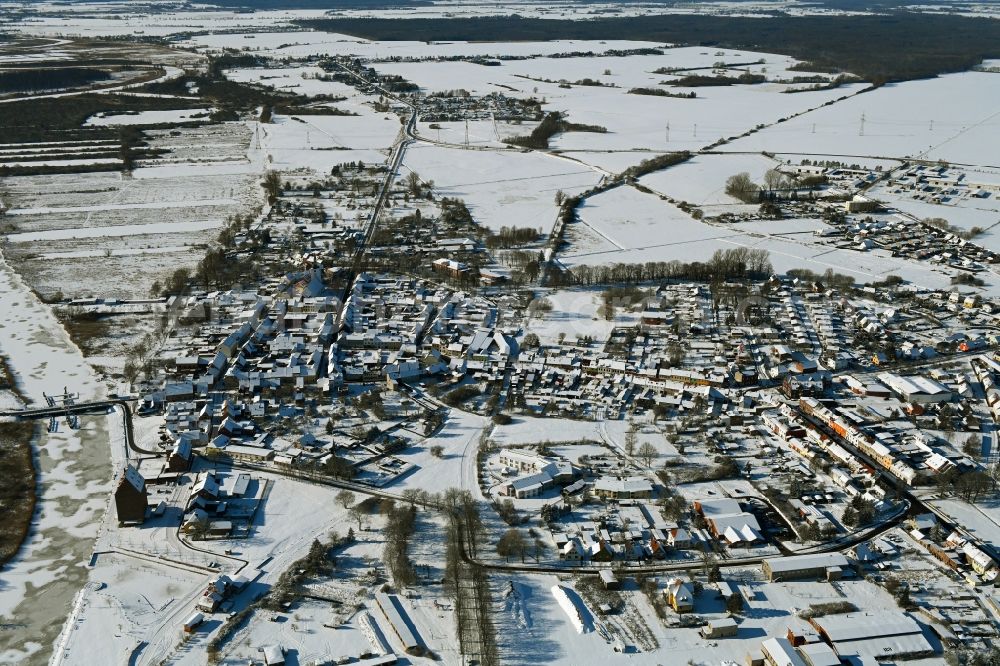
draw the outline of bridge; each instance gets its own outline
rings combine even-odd
[[[142,449],[135,444],[131,407],[129,401],[119,398],[107,399],[34,408],[30,407],[18,410],[6,410],[0,411],[0,417],[13,418],[20,420],[32,420],[56,418],[83,414],[102,413],[107,413],[116,408],[121,408],[123,416],[123,422],[127,451],[150,455],[162,455],[164,451]]]

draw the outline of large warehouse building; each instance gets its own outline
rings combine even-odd
[[[820,580],[839,580],[842,576],[843,569],[849,565],[847,558],[839,553],[823,553],[786,557],[771,558],[764,561],[762,567],[764,573],[770,581],[803,580],[815,579]]]
[[[853,656],[872,656],[884,658],[914,658],[934,654],[935,650],[925,636],[922,628],[910,614],[898,611],[881,610],[877,612],[838,614],[814,618],[810,621],[820,634],[834,649],[841,658]]]

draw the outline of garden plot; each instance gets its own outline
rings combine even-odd
[[[1000,87],[995,74],[980,72],[964,72],[930,79],[885,85],[878,89],[774,126],[730,144],[726,150],[764,151],[841,159],[847,158],[853,163],[866,156],[891,158],[908,156],[952,161],[966,164],[997,165],[994,137],[1000,127]],[[811,93],[789,97],[812,97]]]
[[[348,623],[340,623],[329,603],[316,600],[308,600],[296,605],[290,614],[275,615],[267,611],[256,611],[249,621],[245,632],[246,638],[239,643],[228,646],[220,664],[236,664],[259,663],[261,655],[258,648],[269,645],[280,645],[297,657],[297,663],[305,664],[320,663],[337,663],[338,659],[346,656],[353,657],[372,651],[372,644],[366,636],[362,618],[367,611],[358,612]],[[184,663],[197,663],[195,659],[187,658]]]
[[[260,124],[260,140],[268,155],[269,164],[272,168],[284,171],[299,169],[308,169],[318,173],[327,174],[333,166],[344,163],[361,161],[367,164],[380,164],[385,162],[392,146],[402,127],[399,118],[390,114],[377,114],[370,111],[361,116],[287,116],[275,115],[273,124]]]
[[[434,180],[434,191],[440,196],[460,198],[465,201],[477,223],[497,232],[503,226],[539,228],[547,232],[554,223],[558,210],[554,197],[559,190],[569,195],[585,190],[599,182],[601,175],[581,164],[535,153],[476,151],[423,145],[416,145],[407,150],[401,171],[403,177],[408,170],[416,171],[423,180]]]
[[[178,596],[206,585],[209,579],[207,573],[116,553],[107,553],[99,556],[90,574],[91,581],[85,594],[79,600],[74,623],[67,629],[60,646],[62,659],[68,662],[117,663],[128,660],[130,654],[145,634],[154,629],[165,613],[177,614],[181,623],[192,611]],[[180,635],[178,628],[171,627],[165,630]]]
[[[459,410],[451,410],[441,430],[432,436],[398,453],[396,457],[415,466],[414,470],[391,484],[389,489],[395,493],[410,488],[416,488],[430,492],[442,492],[450,488],[469,489],[478,494],[477,474],[474,451],[478,445],[480,435],[487,423],[484,417]],[[435,446],[443,446],[441,458],[434,457],[429,450]]]
[[[135,178],[148,177],[148,168],[164,165],[177,166],[176,170],[166,172],[172,176],[199,175],[203,173],[218,175],[247,172],[252,169],[234,170],[229,164],[249,165],[257,142],[254,123],[231,122],[227,123],[183,128],[178,130],[161,129],[145,131],[150,148],[169,151],[164,155],[142,161],[139,168],[134,173]],[[211,165],[213,171],[199,172],[198,166],[204,164]]]
[[[976,538],[980,539],[995,548],[1000,547],[1000,509],[995,499],[985,500],[977,504],[971,504],[954,499],[940,499],[933,502],[934,506],[963,527]]]
[[[599,426],[597,422],[555,418],[543,418],[518,415],[513,418],[512,424],[499,425],[494,428],[491,439],[500,447],[512,447],[545,442],[574,442],[583,440],[600,441]]]
[[[954,227],[968,231],[976,226],[985,231],[971,239],[974,243],[995,251],[1000,251],[1000,236],[997,232],[997,226],[1000,221],[1000,200],[993,194],[984,199],[972,198],[955,198],[946,203],[936,203],[914,199],[911,193],[898,193],[883,185],[871,191],[871,196],[893,208],[918,219],[935,218],[943,218]]]
[[[730,582],[738,584],[749,599],[740,619],[737,636],[721,640],[703,639],[696,628],[668,627],[659,619],[646,596],[631,579],[627,579],[620,594],[629,610],[627,629],[633,629],[641,619],[658,647],[647,651],[640,648],[631,640],[625,640],[629,663],[644,664],[730,664],[734,657],[758,650],[763,637],[784,635],[795,612],[816,604],[850,601],[863,611],[898,610],[894,598],[879,587],[863,580],[842,581],[833,584],[808,582],[780,583],[759,583],[759,569],[726,570],[724,577]],[[600,659],[610,662],[620,657],[613,651],[613,635],[606,630],[623,617],[613,614],[602,618],[572,590],[571,583],[548,575],[518,575],[514,577],[497,575],[493,579],[495,589],[508,590],[503,609],[496,617],[502,662],[514,664],[569,664],[592,663]],[[706,620],[726,617],[723,604],[709,587],[694,598],[694,613]],[[580,633],[570,616],[559,604],[551,589],[556,583],[572,591],[574,606],[594,628]],[[673,624],[679,620],[679,616],[667,609],[666,622]],[[656,577],[661,589],[671,574],[665,574]]]

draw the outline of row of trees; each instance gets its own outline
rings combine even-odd
[[[400,588],[410,586],[416,583],[416,573],[408,554],[409,540],[415,530],[416,508],[412,503],[401,506],[391,506],[386,515],[386,522],[383,532],[385,539],[385,544],[383,554],[383,560],[396,586]]]
[[[476,659],[484,666],[495,666],[500,663],[495,626],[492,619],[492,596],[488,579],[483,569],[465,562],[462,556],[463,545],[468,548],[472,556],[476,557],[477,545],[484,539],[484,530],[478,504],[469,491],[452,488],[444,492],[439,502],[449,517],[445,543],[446,565],[444,584],[446,592],[454,599],[455,606],[456,628],[462,655]]]
[[[486,238],[485,243],[486,247],[491,250],[495,249],[517,247],[534,242],[540,237],[542,233],[540,229],[530,227],[504,226],[497,233],[491,234]]]
[[[665,279],[680,279],[707,282],[736,279],[766,279],[773,271],[768,252],[761,249],[733,248],[725,250],[717,250],[708,262],[684,262],[677,260],[662,262],[653,262],[588,266],[584,265],[575,267],[563,277],[570,284],[590,285],[609,284],[632,284]]]

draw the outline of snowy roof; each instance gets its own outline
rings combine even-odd
[[[145,481],[143,477],[134,466],[130,464],[126,468],[123,475],[123,480],[131,485],[137,492],[143,492],[145,487]]]
[[[737,500],[726,498],[720,498],[718,499],[711,499],[701,500],[698,502],[701,512],[707,519],[716,516],[722,516],[743,513]]]
[[[652,491],[652,485],[649,480],[642,477],[628,477],[621,479],[603,476],[596,481],[594,486],[595,490],[600,490],[619,493],[625,492],[629,493],[648,492]]]
[[[807,660],[810,666],[841,666],[841,661],[831,647],[825,643],[820,642],[818,643],[806,644],[799,647],[799,650]]]
[[[921,628],[910,614],[883,610],[877,613],[867,612],[828,615],[812,620],[826,635],[832,642],[853,641],[881,637],[902,635],[922,632]]]
[[[772,572],[783,572],[834,567],[846,567],[849,563],[846,557],[839,553],[823,553],[806,555],[772,558],[764,561]]]
[[[761,645],[762,650],[769,656],[770,662],[780,666],[807,666],[804,660],[801,658],[792,645],[786,638],[769,638],[763,641]]]

